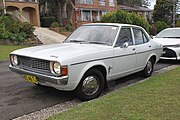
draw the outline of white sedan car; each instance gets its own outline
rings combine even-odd
[[[154,65],[159,59],[162,53],[162,45],[151,40],[150,41],[150,37],[144,29],[138,26],[125,24],[96,23],[98,24],[87,24],[80,27],[67,38],[62,44],[58,44],[39,46],[22,49],[14,51],[10,55],[10,59],[11,63],[9,67],[12,71],[22,75],[26,80],[36,84],[53,87],[60,90],[69,91],[74,91],[79,98],[83,100],[90,100],[99,96],[107,85],[108,81],[113,80],[132,74],[136,72],[142,71],[143,75],[147,77],[151,76],[153,69]]]
[[[176,60],[180,60],[180,28],[168,28],[161,31],[161,32],[157,34],[157,35],[154,39],[154,41],[161,43],[164,47],[163,51],[163,55],[162,55],[161,59],[167,59]]]

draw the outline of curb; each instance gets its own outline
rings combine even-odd
[[[74,106],[80,103],[81,103],[81,101],[76,99],[73,99],[73,100],[65,102],[65,103],[58,104],[51,107],[45,108],[35,112],[25,115],[21,116],[17,118],[11,120],[42,120],[46,119],[50,116],[56,114],[61,113],[68,110],[69,109]]]
[[[169,66],[165,68],[161,69],[157,71],[154,71],[153,75],[155,75],[161,73],[168,72],[166,71],[172,70],[180,66],[178,65],[171,65],[173,66]],[[129,87],[140,83],[145,82],[145,81],[150,79],[151,77],[144,79],[129,85],[126,87]]]
[[[68,110],[72,107],[81,103],[82,103],[81,101],[77,99],[73,99],[73,100],[65,102],[65,103],[58,104],[51,107],[50,107],[43,109],[40,110],[26,115],[24,115],[14,119],[12,120],[36,120],[34,119],[38,120],[42,120],[46,119],[51,116],[55,114],[61,113]],[[155,70],[153,75],[160,74],[158,73],[163,73],[176,68],[180,66],[180,65],[171,65],[173,66],[169,66],[165,68],[161,69],[157,71],[156,72]],[[143,80],[141,80],[135,83],[129,85],[125,87],[122,88],[124,88],[132,86],[143,82],[147,80],[149,80],[149,78],[152,78],[150,77],[148,78],[147,78]],[[110,92],[116,91],[118,90],[114,90]],[[120,89],[122,89],[121,87]]]

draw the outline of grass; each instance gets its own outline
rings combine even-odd
[[[136,85],[129,87],[110,93],[109,94],[98,99],[87,102],[85,102],[74,107],[67,111],[50,117],[48,120],[179,120],[180,118],[180,68],[175,69],[162,74],[157,75],[144,82],[136,84]]]
[[[0,60],[5,60],[9,59],[9,56],[10,52],[11,52],[17,49],[23,48],[26,46],[12,46],[0,45]]]

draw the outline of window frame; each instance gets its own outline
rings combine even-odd
[[[126,28],[130,29],[130,33],[132,38],[132,45],[128,45],[130,46],[134,46],[135,45],[134,40],[134,38],[132,28],[131,26],[121,26],[118,33],[117,32],[117,37],[115,41],[114,42],[114,47],[121,47],[123,46],[116,45],[118,41],[118,39],[120,35],[122,29]]]
[[[150,41],[147,35],[143,29],[138,27],[132,27],[132,32],[134,41],[134,45],[141,45],[149,42]],[[143,39],[143,43],[139,44],[136,44],[135,36],[134,33],[134,29],[140,30],[141,32],[142,37]],[[146,38],[146,42],[145,39],[144,38]]]

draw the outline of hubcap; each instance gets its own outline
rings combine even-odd
[[[153,65],[152,67],[152,62],[150,61],[148,61],[147,66],[147,73],[150,74],[153,68],[152,69]]]
[[[82,90],[86,95],[92,95],[96,93],[98,91],[99,87],[98,78],[95,76],[89,76],[83,81]]]

